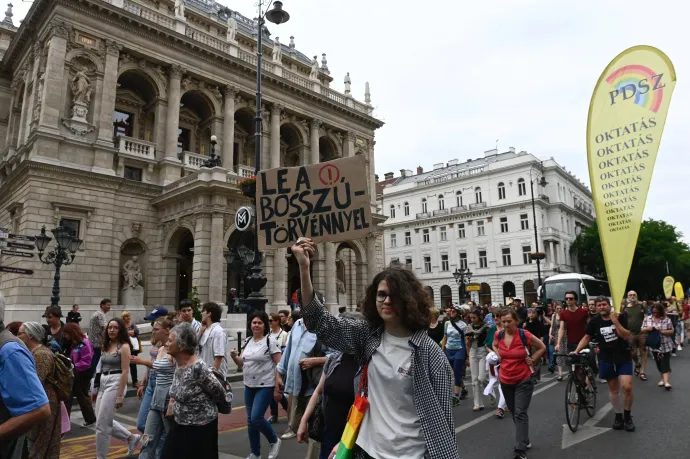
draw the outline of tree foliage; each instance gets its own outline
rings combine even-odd
[[[642,223],[627,285],[626,290],[633,289],[637,291],[641,298],[651,299],[663,296],[662,280],[667,274],[667,263],[669,273],[687,289],[690,278],[690,248],[681,240],[682,235],[674,226],[662,221],[650,219]],[[573,245],[573,249],[577,254],[581,271],[598,277],[606,277],[606,272],[596,220],[590,227],[584,228]]]

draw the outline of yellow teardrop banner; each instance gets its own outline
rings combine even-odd
[[[663,281],[663,287],[665,298],[670,298],[673,294],[673,289],[675,281],[675,279],[671,276],[666,276]]]
[[[675,292],[675,296],[679,301],[683,298],[685,297],[684,291],[681,283],[680,282],[676,282],[674,288]]]
[[[624,51],[614,58],[601,75],[596,86],[590,103],[587,130],[587,144],[590,179],[608,280],[616,308],[620,309],[620,300],[624,294],[638,237],[653,170],[671,98],[676,81],[675,70],[669,58],[658,49],[648,46],[635,46]]]

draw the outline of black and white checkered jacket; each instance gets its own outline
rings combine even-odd
[[[426,330],[414,332],[409,341],[412,348],[411,370],[413,375],[414,403],[418,415],[420,419],[427,448],[427,454],[430,459],[459,459],[452,412],[453,381],[451,368],[440,346],[428,337]],[[303,318],[308,329],[316,334],[319,340],[328,347],[354,356],[361,368],[369,361],[380,345],[384,327],[374,327],[367,322],[338,318],[325,311],[322,304],[315,296],[311,303],[302,309]],[[365,456],[358,447],[354,458],[358,459]]]

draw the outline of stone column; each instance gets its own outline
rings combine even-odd
[[[16,105],[17,91],[18,81],[13,81],[11,84],[10,99],[10,103],[8,113],[9,114],[7,127],[5,139],[5,148],[14,147],[15,143],[13,142],[13,138],[15,126],[17,121],[16,110],[15,111]],[[1,152],[0,156],[2,156]]]
[[[160,161],[165,157],[166,139],[166,117],[168,102],[161,98],[165,95],[161,95],[156,102],[154,124],[154,137],[153,139],[156,144],[156,160]]]
[[[196,221],[194,239],[194,251],[193,264],[192,285],[198,288],[199,297],[202,303],[209,301],[210,261],[211,256],[212,220],[211,215],[207,213],[199,215]]]
[[[376,191],[375,168],[374,147],[376,142],[372,139],[369,143],[369,150],[368,148],[369,156],[369,172],[370,192],[370,196],[372,205],[375,210],[376,206]]]
[[[270,143],[270,168],[277,168],[281,166],[280,149],[280,119],[283,106],[279,104],[273,104],[271,108],[271,115],[270,130],[271,134]]]
[[[368,275],[368,264],[364,262],[355,262],[356,270],[356,293],[355,297],[350,302],[356,307],[359,300],[364,297],[366,289],[368,285],[367,277]]]
[[[209,281],[209,301],[220,303],[225,303],[225,299],[223,296],[223,275],[226,270],[226,265],[223,253],[224,246],[223,233],[224,215],[219,212],[214,212],[211,217],[210,253],[209,268],[210,272]],[[225,201],[225,196],[213,196],[213,200],[216,201]],[[220,205],[220,202],[213,203]],[[225,207],[224,202],[222,207]]]
[[[31,132],[36,129],[39,118],[42,103],[39,97],[42,98],[43,94],[38,95],[43,89],[43,84],[40,83],[41,77],[40,66],[41,68],[41,56],[43,52],[43,47],[39,41],[33,44],[33,50],[32,54],[34,59],[31,80],[33,84],[31,93],[29,94],[28,107],[27,123],[26,127],[25,138],[28,138]]]
[[[346,136],[345,151],[345,157],[350,157],[355,155],[355,146],[356,136],[354,132],[348,132]]]
[[[170,76],[168,88],[168,106],[166,124],[166,137],[165,158],[169,160],[178,161],[177,154],[179,119],[181,95],[181,87],[180,89],[181,78],[184,73],[184,69],[180,66],[176,65],[172,65],[170,69]]]
[[[287,260],[286,261],[287,252],[287,248],[280,248],[273,251],[273,306],[275,310],[284,309],[287,304],[287,286],[286,282]]]
[[[376,239],[375,232],[366,237],[367,248],[367,255],[368,277],[366,280],[366,284],[370,283],[373,279],[377,273],[376,262]]]
[[[97,143],[105,144],[104,146],[111,148],[113,147],[113,115],[115,108],[117,85],[119,57],[121,46],[112,40],[105,40],[106,52],[103,82],[103,94],[100,105],[101,109],[99,114],[94,117],[94,122],[98,127],[98,136]]]
[[[222,161],[223,167],[230,171],[234,171],[234,135],[235,113],[235,98],[239,92],[233,85],[227,85],[225,89],[224,110],[223,140],[222,149]]]
[[[51,24],[51,35],[46,64],[44,79],[44,90],[43,107],[41,111],[40,120],[39,124],[41,128],[49,129],[57,133],[60,120],[60,113],[63,106],[63,95],[66,82],[64,81],[65,71],[66,46],[69,33],[68,27],[64,23],[54,20]]]
[[[24,144],[24,131],[25,131],[24,127],[26,123],[27,113],[29,111],[28,102],[28,90],[29,84],[28,77],[29,73],[26,70],[23,77],[24,83],[24,88],[22,98],[22,105],[19,123],[19,127],[16,144],[15,145],[17,148]]]
[[[325,284],[323,280],[324,272],[324,264],[325,250],[324,243],[317,243],[317,251],[314,258],[312,260],[312,280],[314,287],[314,289],[322,294],[325,294]]]
[[[325,256],[325,263],[323,267],[324,280],[325,284],[325,290],[324,294],[326,298],[326,304],[332,313],[337,313],[338,306],[336,284],[336,248],[334,243],[330,242],[324,242]]]
[[[320,161],[319,147],[320,129],[322,122],[317,119],[313,119],[310,124],[311,129],[310,140],[311,160],[311,164],[318,164]]]
[[[554,245],[553,241],[546,241],[545,244],[548,244],[548,250],[549,256],[548,254],[549,259],[549,263],[553,268],[555,265],[554,249]]]

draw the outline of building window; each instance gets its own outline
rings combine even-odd
[[[462,191],[457,191],[456,194],[456,203],[458,207],[461,207],[463,204]]]
[[[76,219],[68,219],[64,218],[66,219],[61,219],[59,225],[65,229],[69,232],[71,236],[79,238],[81,221]]]
[[[422,213],[427,213],[427,203],[426,199],[422,199]]]
[[[429,229],[423,229],[423,243],[429,243],[430,241]]]
[[[444,202],[444,198],[443,195],[439,195],[438,199],[439,209],[440,210],[444,210],[445,206]]]
[[[141,168],[137,168],[126,166],[124,168],[124,178],[130,180],[138,181],[141,182],[142,180],[142,170]]]
[[[440,240],[443,241],[447,241],[447,236],[446,227],[444,226],[442,227],[440,227]]]
[[[462,239],[464,239],[466,236],[465,224],[463,223],[459,223],[458,226],[458,237]]]
[[[476,203],[482,203],[482,192],[480,187],[476,187],[474,191],[475,191],[475,199]]]
[[[409,246],[410,244],[411,246],[411,233],[409,232],[405,232],[405,245]]]
[[[523,255],[523,263],[526,264],[531,264],[532,260],[529,255],[531,252],[531,246],[524,246],[522,247]]]
[[[412,267],[412,258],[408,258],[410,257],[406,258],[405,259],[405,266],[407,269],[411,269]]]
[[[478,222],[477,220],[477,236],[485,236],[485,229],[484,222],[483,220],[479,220]]]
[[[390,266],[400,265],[399,264],[399,259],[397,258],[392,258],[390,262]]]
[[[511,266],[511,259],[510,248],[503,248],[502,251],[502,258],[503,266]]]
[[[446,254],[442,254],[441,257],[441,271],[449,271],[449,264],[448,255]]]
[[[507,233],[508,231],[508,224],[507,217],[501,217],[500,220],[500,229],[501,233]]]
[[[467,254],[463,252],[461,253],[459,253],[459,268],[462,269],[467,269],[468,265]]]
[[[394,205],[391,205],[390,208],[390,218],[395,218],[395,209]]]
[[[391,234],[390,238],[391,248],[395,248],[397,245],[396,234]]]
[[[506,195],[505,186],[503,182],[499,182],[498,185],[498,199],[501,200],[505,199]]]
[[[406,202],[404,204],[404,216],[409,216],[409,204],[410,203]]]
[[[529,223],[528,214],[521,214],[520,217],[521,230],[528,230],[529,228]]]
[[[487,268],[488,266],[487,253],[485,250],[480,250],[479,252],[478,250],[479,266],[481,268]]]
[[[122,136],[133,137],[134,115],[130,113],[118,111],[114,111],[113,132],[113,137]]]
[[[191,134],[189,129],[183,128],[178,128],[178,154],[180,154],[184,151],[190,151],[190,142]]]
[[[518,192],[519,196],[523,196],[526,195],[526,184],[524,179],[523,178],[519,178],[517,182],[518,186]]]
[[[426,273],[430,273],[431,271],[431,261],[430,256],[424,256],[424,272]]]

